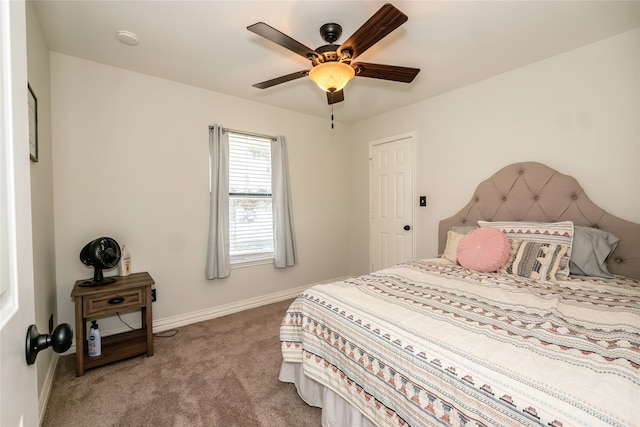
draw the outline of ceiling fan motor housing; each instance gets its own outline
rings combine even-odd
[[[314,66],[326,62],[332,62],[337,61],[344,62],[350,58],[350,55],[338,54],[339,45],[333,43],[339,39],[342,33],[342,28],[339,24],[333,23],[328,23],[320,26],[320,33],[323,39],[329,44],[318,47],[315,51],[318,55],[310,58]]]
[[[316,48],[315,52],[319,55],[312,58],[311,57],[311,61],[314,66],[326,62],[334,62],[343,60],[342,55],[337,54],[337,50],[341,46],[333,44],[329,44]]]

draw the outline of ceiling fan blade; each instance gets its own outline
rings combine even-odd
[[[340,91],[330,92],[326,92],[327,96],[328,103],[329,105],[344,101],[344,94],[343,90],[338,90]]]
[[[338,50],[339,53],[344,50],[351,50],[351,59],[354,59],[408,20],[406,15],[390,4],[386,4],[380,9],[347,40],[342,44]]]
[[[373,78],[408,83],[412,82],[413,80],[420,71],[420,69],[415,68],[387,65],[368,63],[364,63],[359,63],[350,64],[355,70],[356,76]]]
[[[304,77],[308,74],[308,70],[299,71],[288,75],[283,76],[259,83],[254,84],[253,87],[260,89],[264,89],[283,83],[294,80],[299,78]]]
[[[263,22],[258,22],[258,23],[248,26],[247,29],[265,38],[302,56],[308,59],[319,56],[316,52],[292,38]]]

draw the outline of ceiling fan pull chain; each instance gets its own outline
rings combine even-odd
[[[331,128],[334,129],[334,120],[333,107],[333,103],[331,106]]]

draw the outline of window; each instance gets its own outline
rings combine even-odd
[[[209,127],[210,169],[210,208],[205,277],[211,279],[228,277],[231,271],[231,264],[237,264],[241,262],[271,259],[276,268],[288,268],[297,264],[297,253],[296,249],[286,140],[284,136],[270,137],[229,130],[215,124]]]
[[[272,198],[271,175],[271,140],[267,138],[245,135],[245,134],[229,132],[229,246],[231,262],[234,263],[274,257],[274,249]]]

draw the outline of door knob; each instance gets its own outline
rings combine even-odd
[[[28,329],[26,337],[26,360],[28,365],[34,364],[39,351],[43,350],[51,346],[55,352],[60,353],[64,352],[69,349],[72,343],[73,333],[69,324],[64,323],[57,326],[53,331],[51,335],[45,334],[39,334],[36,325],[31,325]]]
[[[402,228],[407,231],[411,229],[410,225],[406,225]]]

